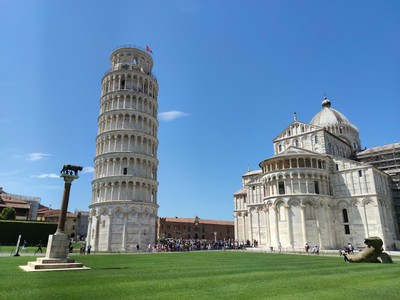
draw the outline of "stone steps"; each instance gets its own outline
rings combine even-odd
[[[81,263],[77,263],[74,259],[66,258],[67,259],[47,258],[38,258],[37,261],[32,262],[28,262],[27,266],[20,266],[21,269],[28,272],[37,271],[55,271],[60,270],[58,271],[65,270],[80,270],[91,269],[86,267]]]

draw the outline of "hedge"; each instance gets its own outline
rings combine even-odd
[[[0,245],[16,245],[18,240],[18,236],[21,235],[21,240],[20,244],[22,245],[23,241],[26,240],[29,246],[33,246],[37,244],[41,240],[43,246],[46,246],[48,240],[48,236],[55,233],[57,229],[57,223],[40,222],[18,221],[14,221],[0,220]]]

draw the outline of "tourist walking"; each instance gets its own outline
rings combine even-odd
[[[305,251],[308,256],[310,247],[308,244],[309,243],[306,243],[305,246]]]
[[[319,249],[318,245],[315,245],[313,249],[314,256],[315,255],[319,255]]]
[[[350,243],[349,242],[346,248],[346,252],[349,254],[353,254],[354,250],[354,248],[352,244]]]
[[[28,244],[25,239],[22,246],[22,251],[27,251],[27,248]]]
[[[40,253],[43,253],[42,249],[41,246],[42,248],[42,243],[40,239],[39,242],[36,246],[38,247],[36,251],[34,252],[37,253],[40,251]]]

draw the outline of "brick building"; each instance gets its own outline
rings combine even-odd
[[[211,220],[201,219],[196,216],[195,218],[184,218],[172,217],[158,218],[157,227],[157,240],[170,238],[181,239],[194,239],[217,240],[225,240],[234,239],[234,222],[232,221]]]
[[[0,212],[5,208],[9,207],[14,209],[16,213],[16,220],[35,220],[36,218],[38,208],[40,204],[40,198],[38,197],[27,196],[12,194],[5,192],[1,186],[0,189]]]
[[[40,206],[42,207],[38,210],[37,217],[37,221],[56,223],[58,223],[60,218],[60,210],[58,209],[52,209],[44,206]],[[76,238],[78,229],[78,219],[76,214],[74,213],[67,212],[66,217],[65,226],[65,230],[64,230],[66,235],[72,238]]]

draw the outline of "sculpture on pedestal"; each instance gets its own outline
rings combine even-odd
[[[387,253],[383,252],[383,242],[381,238],[377,237],[369,237],[363,242],[368,246],[359,252],[354,254],[343,254],[345,262],[359,262],[380,263],[393,263],[392,258]]]
[[[64,179],[65,185],[57,230],[54,235],[49,235],[47,246],[46,254],[44,258],[38,258],[36,262],[31,262],[26,266],[20,266],[20,268],[26,271],[40,271],[63,270],[67,269],[70,270],[76,270],[89,269],[81,263],[76,263],[74,259],[67,257],[69,253],[70,237],[65,234],[64,232],[71,185],[74,180],[79,178],[78,171],[82,171],[82,167],[68,164],[63,166],[60,176]]]

